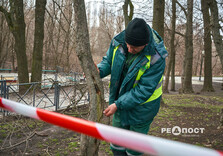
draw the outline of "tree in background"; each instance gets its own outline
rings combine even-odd
[[[80,71],[80,67],[75,54],[74,41],[74,35],[75,35],[73,27],[74,26],[73,17],[74,19],[73,7],[72,5],[73,1],[71,0],[64,0],[60,1],[52,0],[53,1],[48,1],[47,6],[45,18],[45,24],[44,45],[43,64],[43,68],[46,69],[56,69],[58,65],[59,66],[63,68],[65,72],[76,71]]]
[[[184,12],[186,16],[186,31],[184,37],[185,35],[185,52],[183,64],[182,70],[181,81],[181,87],[180,92],[187,93],[191,93],[193,92],[192,83],[192,76],[193,58],[193,0],[187,0],[187,12],[186,9],[177,1],[176,1],[177,3],[181,8]]]
[[[171,70],[171,91],[175,91],[175,47],[174,43],[175,39],[175,33],[176,17],[176,0],[172,0],[172,10],[171,27],[171,31],[170,48],[168,63],[167,68],[165,75],[165,82],[163,87],[163,91],[166,93],[170,92],[168,90],[169,81],[170,72]]]
[[[216,49],[217,52],[221,62],[222,68],[222,75],[223,73],[223,46],[222,35],[220,33],[220,29],[222,28],[219,23],[220,19],[219,18],[218,8],[216,0],[210,0],[210,1],[209,5],[210,3],[211,17],[211,22],[212,34],[214,41]],[[222,87],[223,89],[223,86]]]
[[[172,0],[173,5],[172,8],[172,16],[173,16],[171,21],[172,29],[171,35],[170,46],[171,56],[169,57],[173,60],[170,61],[172,62],[171,65],[171,89],[169,90],[174,91],[175,91],[175,66],[176,58],[175,60],[176,55],[175,44],[174,45],[175,39],[176,19],[176,0]]]
[[[43,49],[44,31],[44,18],[45,14],[46,0],[38,0],[36,1],[35,18],[35,26],[34,43],[33,53],[32,66],[32,71],[31,82],[41,82],[42,78],[42,67]]]
[[[201,6],[203,15],[204,27],[204,48],[205,54],[204,71],[204,83],[202,91],[214,91],[214,89],[212,85],[212,44],[211,35],[210,30],[211,32],[210,23],[210,19],[209,10],[208,1],[206,0],[201,0]]]
[[[154,0],[153,3],[154,4],[153,7],[153,15],[152,28],[158,32],[158,33],[163,39],[164,41],[164,16],[165,4],[165,0]],[[161,105],[165,104],[164,103],[163,99],[161,99]]]
[[[12,40],[12,35],[10,33],[9,28],[6,23],[4,14],[0,13],[0,68],[7,68],[7,64],[6,62],[8,58],[9,60],[11,53],[13,44]],[[0,5],[6,9],[8,6],[6,2],[4,1],[2,1]]]
[[[8,26],[10,29],[11,33],[12,33],[15,40],[15,49],[17,61],[18,69],[18,77],[19,83],[27,83],[29,82],[28,67],[26,51],[25,31],[25,27],[26,27],[24,19],[24,13],[23,4],[23,0],[12,0],[14,1],[10,1],[10,8],[9,12],[4,8],[1,5],[0,8],[0,12],[2,12],[5,16]],[[19,88],[19,92],[23,92],[26,90],[27,86],[20,86]]]
[[[153,3],[154,4],[153,7],[153,17],[152,28],[158,32],[159,34],[163,39],[164,41],[164,16],[165,4],[165,0],[154,0]]]
[[[133,5],[131,0],[125,0],[124,3],[123,7],[123,11],[125,22],[125,29],[127,27],[129,22],[132,20],[134,12],[134,5]]]
[[[89,115],[88,120],[96,122],[100,122],[102,118],[103,114],[102,114],[104,107],[104,96],[103,85],[98,72],[95,66],[94,67],[94,62],[91,55],[90,47],[90,43],[88,29],[87,21],[86,17],[85,6],[84,0],[73,0],[74,11],[75,15],[75,25],[76,23],[75,32],[76,52],[80,62],[82,68],[85,74],[90,95],[89,110]],[[100,141],[99,140],[85,135],[81,135],[81,155],[84,156],[94,156],[98,155],[99,145]]]

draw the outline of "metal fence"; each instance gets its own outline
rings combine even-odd
[[[10,81],[3,77],[0,81],[0,96],[4,98],[36,107],[45,109],[55,111],[69,107],[72,107],[78,105],[89,104],[89,94],[82,74],[74,72],[67,73],[69,74],[64,73],[46,74],[42,74],[42,82],[37,82],[27,83],[21,84]],[[104,85],[105,99],[108,100],[108,79],[104,79]],[[11,113],[0,109],[0,116],[5,116]],[[19,92],[19,87],[26,86],[27,90],[21,94]]]
[[[7,83],[5,80],[1,81],[1,96],[2,97],[28,105],[32,105],[32,106],[46,109],[54,111],[56,111],[60,109],[65,108],[71,105],[77,105],[84,104],[88,103],[88,94],[85,83],[81,83],[75,82],[72,84],[66,85],[68,84],[59,83],[58,81],[54,81],[52,84],[47,87],[46,87],[39,89],[39,85],[43,86],[45,82],[41,83],[37,83],[15,84],[11,84],[7,85]],[[19,93],[18,88],[21,86],[25,86],[23,85],[28,86],[26,91],[22,94]],[[0,110],[0,115],[7,115],[10,113],[3,110]]]

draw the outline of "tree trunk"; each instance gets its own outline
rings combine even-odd
[[[175,30],[176,14],[176,1],[174,0],[172,0],[172,16],[171,23],[172,27],[171,32],[170,49],[170,56],[168,61],[168,65],[165,76],[165,82],[163,87],[163,91],[164,93],[168,93],[169,92],[168,89],[169,81],[170,71],[171,73],[171,90],[174,91],[175,91],[175,48],[174,44],[175,38]]]
[[[185,41],[185,46],[186,50],[185,55],[184,71],[183,75],[184,75],[182,83],[183,85],[182,92],[185,93],[193,93],[192,82],[192,75],[193,57],[193,29],[192,25],[193,13],[193,0],[188,0],[187,3],[187,9],[188,7],[187,16],[186,30]]]
[[[171,71],[171,91],[175,91],[175,56],[176,54],[174,42],[175,40],[175,35],[176,19],[176,0],[172,0],[172,19],[171,24],[172,26],[171,39],[170,43],[171,41],[171,58],[172,62]]]
[[[7,23],[15,39],[15,49],[17,61],[18,69],[18,77],[19,83],[28,83],[29,81],[28,68],[26,51],[25,32],[25,27],[26,27],[24,19],[23,0],[13,0],[15,1],[10,1],[10,12],[7,12],[1,5],[0,7],[0,11],[4,13]],[[28,86],[23,85],[19,87],[19,92],[22,93],[26,91],[27,87]]]
[[[38,0],[37,2],[36,0],[35,18],[35,26],[34,43],[33,55],[32,66],[32,73],[31,82],[41,82],[42,80],[42,67],[43,49],[44,31],[44,18],[45,14],[46,0]]]
[[[165,0],[154,0],[153,13],[153,21],[152,25],[153,29],[157,31],[162,38],[164,39],[164,16],[165,4]]]
[[[201,0],[201,6],[203,15],[204,25],[204,49],[205,53],[204,70],[204,84],[202,90],[202,91],[206,91],[210,92],[215,90],[214,89],[212,85],[212,44],[210,30],[210,17],[209,12],[208,1],[206,0]]]
[[[68,6],[67,10],[69,11],[67,12],[68,16],[67,20],[68,20],[67,24],[68,28],[66,29],[68,29],[66,33],[66,38],[65,38],[67,42],[66,43],[66,61],[65,68],[66,66],[66,71],[69,72],[71,71],[70,62],[70,57],[72,53],[73,50],[72,49],[73,45],[71,48],[71,40],[70,42],[71,35],[72,29],[71,31],[72,25],[71,26],[72,22],[72,18],[73,10],[72,5],[71,3],[73,2],[67,2],[66,6],[67,5]]]
[[[7,58],[11,55],[10,51],[10,47],[12,43],[11,41],[11,37],[9,29],[6,29],[5,21],[6,21],[4,14],[0,14],[0,68],[5,68],[5,63],[6,65]],[[7,9],[9,8],[8,3],[9,2],[3,1],[2,1],[0,5],[3,7],[7,8]],[[10,68],[11,67],[6,67],[6,68]]]
[[[132,19],[134,12],[134,7],[131,1],[132,0],[125,0],[123,7],[122,5],[123,11],[125,22],[125,29],[128,25],[128,24]],[[130,8],[130,11],[127,9]]]
[[[2,14],[0,14],[0,31],[1,29],[0,34],[0,66],[1,68],[4,63],[4,61],[3,61],[6,56],[4,52],[4,47],[6,39],[5,41],[5,34],[4,36],[2,29],[3,31],[4,25],[4,19]]]
[[[58,10],[60,9],[56,10],[54,15],[55,17],[58,16],[57,18],[58,18],[57,20],[59,24],[58,29],[56,25],[53,26],[56,26],[57,33],[55,33],[56,35],[55,45],[54,42],[54,37],[53,35],[52,45],[54,49],[54,54],[55,52],[54,56],[55,58],[54,67],[56,70],[58,65],[59,66],[61,58],[60,56],[62,53],[63,52],[59,52],[59,48],[61,36],[62,32],[61,33],[62,27],[61,23],[62,19],[62,11],[60,11]],[[55,9],[56,2],[55,1],[53,2],[54,8]],[[63,0],[61,0],[61,4],[63,4]]]
[[[170,50],[170,56],[168,60],[167,71],[166,69],[165,75],[165,79],[163,87],[163,92],[165,93],[169,93],[168,87],[169,83],[169,78],[172,64],[171,56],[172,54]]]
[[[163,0],[154,0],[153,15],[153,22],[152,26],[154,30],[156,30],[163,39],[164,41],[164,11],[165,1]],[[168,92],[168,86],[169,78],[169,74],[166,78],[165,83],[167,82],[167,89],[164,88],[163,90],[164,92]],[[162,98],[161,100],[161,106],[164,106],[165,104]],[[171,66],[170,63],[169,66]]]
[[[12,42],[11,56],[11,59],[13,72],[17,72],[17,70],[15,64],[15,57],[14,46],[14,42]]]
[[[222,37],[220,33],[221,26],[220,26],[219,22],[219,18],[218,18],[219,16],[217,4],[216,0],[211,0],[210,6],[211,14],[211,22],[212,34],[214,41],[216,49],[217,52],[220,58],[221,63],[222,67],[222,74],[223,72],[223,44]]]
[[[84,0],[73,0],[74,5],[75,19],[75,40],[76,52],[80,62],[82,68],[85,74],[87,82],[87,84],[90,94],[90,114],[88,120],[93,121],[100,122],[101,119],[103,115],[102,113],[104,108],[104,96],[103,85],[98,73],[98,72],[94,64],[90,50],[90,45],[89,36],[86,17],[85,6]],[[81,137],[81,155],[84,156],[93,156],[98,155],[99,145],[99,140],[83,135]]]
[[[19,83],[27,83],[29,82],[28,67],[26,51],[25,32],[25,27],[26,27],[24,19],[23,1],[19,0],[12,1],[10,1],[10,6],[14,15],[12,15],[11,17],[13,24],[13,28],[11,28],[13,35],[15,39],[15,50],[17,59],[18,71],[18,77]],[[28,86],[20,86],[19,88],[19,92],[22,93],[26,91],[27,87]],[[15,18],[13,17],[12,16],[15,16]]]
[[[55,25],[56,20],[53,20],[52,16],[51,18],[47,18],[49,19],[45,22],[48,24],[46,31],[47,29],[47,33],[46,37],[47,37],[45,44],[45,69],[50,69],[51,65],[52,67],[53,65],[55,70],[54,62],[53,62],[49,61],[51,60],[50,58],[52,57],[54,61],[56,61],[55,52],[56,51],[54,47],[54,36],[56,36],[56,32],[57,32],[55,27],[56,23]],[[54,2],[53,4],[55,5]],[[50,64],[48,63],[50,62]]]

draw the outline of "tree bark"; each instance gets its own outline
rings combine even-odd
[[[204,70],[204,84],[202,89],[203,93],[205,91],[211,92],[215,90],[214,89],[212,85],[212,46],[211,35],[210,30],[211,32],[210,23],[210,19],[209,10],[208,1],[206,0],[201,0],[201,6],[203,15],[204,25],[204,49],[205,53]]]
[[[3,65],[5,61],[4,61],[7,56],[8,53],[5,51],[4,52],[4,48],[6,43],[6,35],[8,36],[8,34],[5,34],[4,35],[3,31],[0,31],[0,67],[1,69]],[[4,26],[4,22],[5,20],[3,16],[5,15],[0,14],[0,30],[3,30]]]
[[[171,91],[175,91],[175,48],[174,44],[175,38],[175,31],[176,15],[176,0],[172,0],[172,16],[171,23],[172,27],[171,32],[170,49],[170,55],[167,68],[165,76],[165,82],[163,87],[163,91],[164,93],[168,93],[169,91],[168,92],[169,81],[170,71],[171,73]]]
[[[26,51],[25,32],[25,27],[26,27],[24,19],[24,13],[23,4],[23,0],[15,0],[13,1],[9,1],[10,3],[10,12],[7,12],[1,5],[0,7],[0,11],[4,13],[6,20],[10,30],[12,33],[15,40],[15,49],[17,61],[18,69],[18,77],[19,83],[28,83],[29,81],[28,68]],[[20,93],[24,93],[26,90],[28,86],[23,85],[19,87],[19,91]]]
[[[153,15],[153,22],[152,26],[154,30],[156,30],[163,39],[164,41],[164,12],[165,0],[154,0]],[[164,106],[165,104],[162,98],[161,100],[161,105]],[[167,78],[168,80],[165,80],[165,82],[169,83],[169,75]],[[168,89],[167,90],[164,90],[164,92],[167,91],[168,93]],[[168,88],[168,84],[167,83],[167,88]]]
[[[154,0],[153,11],[153,21],[152,25],[153,29],[157,31],[162,38],[164,39],[164,16],[165,4],[165,0]]]
[[[132,0],[125,0],[123,7],[122,5],[123,11],[125,22],[125,29],[128,25],[128,24],[132,19],[134,12],[134,7],[131,1]],[[130,10],[127,9],[130,7]]]
[[[174,91],[175,91],[175,59],[176,55],[175,57],[176,54],[174,40],[175,42],[175,35],[176,19],[176,0],[172,0],[172,17],[173,15],[172,19],[171,24],[172,22],[171,26],[172,25],[171,42],[170,40],[171,44],[171,56],[172,60],[171,73],[171,89],[169,90]]]
[[[192,27],[193,21],[192,23],[193,15],[193,0],[187,0],[187,6],[188,10],[186,15],[187,21],[186,26],[185,43],[185,51],[186,49],[185,55],[183,75],[182,82],[182,90],[180,90],[184,93],[193,93],[192,82],[192,75],[193,57],[193,25]]]
[[[169,84],[169,80],[170,74],[172,63],[171,54],[172,56],[171,50],[170,52],[170,56],[168,60],[167,71],[166,69],[165,75],[165,79],[163,87],[163,92],[165,93],[169,93],[169,89],[168,88]]]
[[[222,67],[222,74],[223,72],[223,44],[222,37],[220,33],[220,29],[222,28],[219,23],[219,17],[218,8],[216,0],[211,0],[210,6],[211,14],[211,22],[212,34],[214,41],[216,49],[217,52],[220,58],[221,63]]]
[[[33,55],[32,66],[32,71],[31,82],[41,82],[42,80],[42,67],[43,49],[44,31],[44,18],[45,14],[46,0],[38,0],[37,2],[36,0],[35,18],[35,26],[34,43]]]
[[[87,82],[87,84],[90,94],[90,114],[88,120],[98,122],[100,122],[103,115],[102,113],[104,108],[104,96],[103,85],[93,61],[90,50],[90,45],[89,36],[86,17],[85,6],[84,0],[73,0],[74,5],[75,19],[75,40],[76,52],[80,62],[82,68],[85,74]],[[83,135],[81,137],[81,155],[84,156],[93,156],[98,155],[99,144],[99,140]]]

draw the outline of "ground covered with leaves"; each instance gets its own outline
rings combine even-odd
[[[221,109],[223,109],[223,90],[219,90],[212,93],[179,94],[175,92],[163,95],[163,100],[165,104],[161,106],[160,110],[151,126],[149,134],[155,136],[183,142],[205,147],[211,148],[223,151],[223,134],[222,132],[223,128],[220,124]],[[4,117],[0,122],[0,154],[5,156],[10,155],[52,155],[61,156],[66,155],[70,156],[79,155],[80,149],[80,134],[55,126],[43,122],[20,116],[13,116],[9,117]],[[70,110],[62,113],[77,117],[86,117],[88,108],[85,106],[81,106],[78,111],[70,109]],[[113,155],[112,154],[109,148],[109,144],[104,141],[101,141],[99,156],[109,155]],[[174,127],[176,131],[172,131]]]

